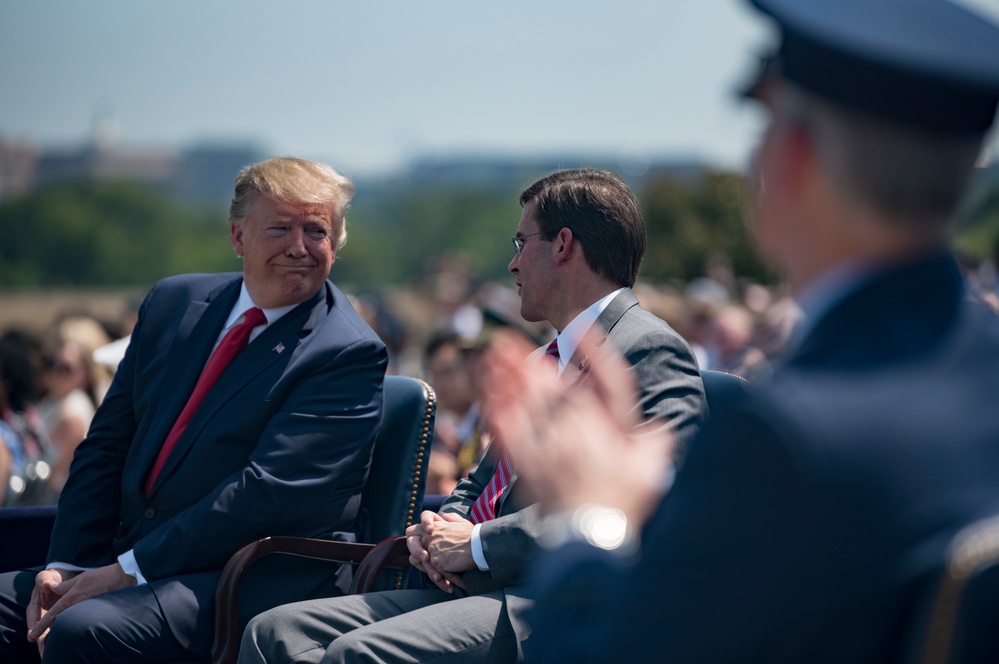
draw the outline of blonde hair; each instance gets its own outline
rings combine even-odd
[[[281,202],[326,205],[332,206],[336,246],[341,248],[346,240],[346,210],[355,192],[355,187],[349,179],[327,164],[290,157],[276,157],[243,167],[236,177],[234,194],[230,208],[230,220],[241,220],[247,216],[258,197],[262,195]]]

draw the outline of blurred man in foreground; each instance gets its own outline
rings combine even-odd
[[[781,27],[781,46],[748,91],[771,115],[753,166],[755,231],[760,249],[787,277],[806,316],[788,357],[768,384],[713,410],[703,434],[695,441],[668,494],[647,519],[654,490],[625,471],[654,461],[631,433],[630,411],[611,398],[622,389],[615,368],[593,361],[589,381],[567,395],[553,386],[540,395],[515,361],[494,359],[493,376],[507,399],[487,405],[490,421],[525,468],[523,479],[555,514],[546,522],[556,550],[538,565],[528,658],[540,662],[897,662],[919,597],[939,578],[950,539],[967,525],[999,512],[999,318],[967,296],[957,265],[948,252],[948,228],[999,102],[999,27],[947,0],[753,0]]]

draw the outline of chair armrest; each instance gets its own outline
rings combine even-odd
[[[248,569],[259,559],[267,555],[278,553],[342,563],[359,564],[375,545],[305,538],[285,537],[269,537],[249,543],[234,554],[223,569],[216,591],[215,624],[215,637],[212,649],[212,661],[216,664],[229,664],[236,661],[241,635],[238,631],[237,603],[240,584]]]
[[[351,594],[356,594],[370,592],[376,580],[383,570],[388,568],[397,569],[405,569],[410,567],[408,547],[404,536],[387,538],[373,547],[360,563],[354,575],[350,591]]]

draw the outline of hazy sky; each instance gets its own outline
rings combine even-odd
[[[72,146],[90,135],[98,117],[112,117],[121,145],[179,148],[201,141],[252,141],[268,152],[327,159],[349,172],[368,172],[395,166],[414,156],[454,152],[547,153],[598,151],[611,154],[700,156],[726,165],[740,166],[756,134],[759,118],[734,100],[732,93],[769,37],[769,26],[740,0],[617,0],[610,2],[551,0],[372,2],[230,0],[150,2],[131,0],[13,0],[0,3],[0,135],[50,146]]]

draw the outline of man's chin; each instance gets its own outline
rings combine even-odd
[[[528,322],[534,323],[546,320],[543,316],[541,316],[536,313],[526,310],[522,307],[520,312],[523,319]]]
[[[264,308],[277,308],[285,306],[290,306],[299,304],[308,300],[316,294],[321,289],[323,281],[296,279],[285,279],[281,289],[280,293],[276,293],[269,303],[257,303]]]

